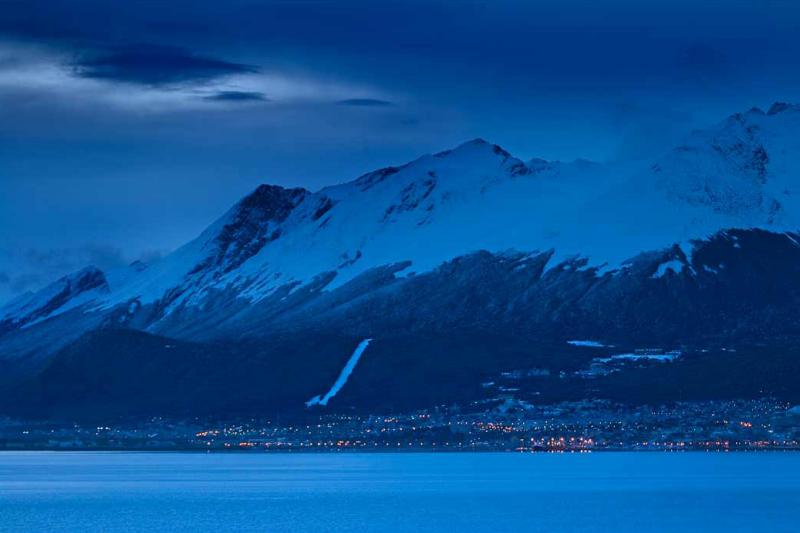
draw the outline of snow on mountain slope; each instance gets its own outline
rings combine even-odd
[[[252,301],[264,300],[280,287],[296,289],[326,273],[336,273],[322,283],[329,290],[340,286],[372,268],[408,261],[411,265],[397,275],[427,272],[450,259],[480,250],[495,252],[513,250],[529,253],[553,251],[548,269],[576,256],[587,258],[587,266],[605,266],[603,271],[619,268],[639,252],[665,249],[678,242],[689,257],[693,240],[706,238],[727,228],[762,228],[774,231],[796,231],[800,226],[797,177],[800,173],[800,107],[776,103],[767,113],[755,110],[733,116],[708,130],[697,132],[649,166],[604,165],[581,161],[562,163],[535,159],[525,163],[497,146],[478,139],[448,151],[422,157],[403,166],[378,169],[351,182],[314,192],[261,185],[191,242],[145,269],[123,275],[109,273],[110,289],[93,293],[91,309],[106,310],[122,304],[133,309],[153,303],[155,321],[182,306],[203,305],[215,292],[227,291]],[[20,316],[14,308],[5,315]]]
[[[786,222],[796,223],[799,204],[797,178],[800,156],[800,112],[798,107],[775,103],[767,114],[758,109],[731,116],[715,129],[695,133],[689,140],[653,166],[658,186],[673,198],[694,205],[706,206],[716,212],[728,215],[747,225],[757,225]]]
[[[651,167],[639,170],[619,165],[611,167],[583,162],[568,164],[535,160],[526,164],[496,146],[477,139],[448,152],[423,157],[404,166],[378,170],[349,183],[307,195],[283,222],[280,237],[262,248],[235,272],[219,278],[221,284],[235,284],[244,279],[258,279],[242,293],[257,300],[276,286],[293,281],[306,282],[325,270],[338,272],[328,288],[339,286],[369,268],[409,260],[409,272],[426,272],[450,258],[479,250],[556,251],[553,262],[578,255],[590,258],[590,264],[617,267],[637,253],[708,236],[727,227],[754,227],[797,230],[800,206],[794,205],[795,175],[800,169],[799,151],[800,109],[794,106],[777,106],[769,113],[754,111],[731,117],[718,126],[690,137],[687,145],[672,150]]]
[[[602,217],[603,224],[594,226],[583,236],[602,241],[608,247],[604,253],[613,260],[613,248],[619,246],[622,256],[633,250],[657,249],[670,243],[681,243],[687,255],[691,255],[691,240],[706,238],[726,228],[759,228],[774,231],[796,231],[800,226],[800,182],[797,178],[800,172],[800,106],[776,104],[766,113],[757,109],[734,115],[712,128],[694,133],[681,145],[666,153],[645,171],[635,173],[632,178],[604,195],[599,202],[587,206],[587,211]]]
[[[307,283],[324,272],[337,272],[328,289],[339,286],[371,268],[410,259],[412,272],[428,271],[450,258],[480,249],[501,250],[516,248],[533,251],[552,229],[535,223],[554,219],[563,209],[560,202],[580,202],[595,195],[612,176],[607,167],[583,162],[570,164],[537,162],[531,167],[486,141],[474,140],[449,151],[426,156],[401,167],[389,167],[365,175],[352,182],[311,193],[302,189],[289,190],[270,186],[260,186],[193,241],[152,266],[144,273],[105,301],[105,308],[134,298],[142,305],[168,299],[166,311],[180,305],[201,302],[211,290],[235,287],[242,296],[259,301],[279,286]]]
[[[225,284],[223,280],[266,245],[280,236],[282,224],[286,218],[309,193],[303,189],[286,189],[276,186],[262,185],[238,203],[210,226],[198,237],[166,257],[153,263],[146,269],[115,286],[114,294],[99,303],[99,309],[107,309],[119,303],[135,300],[139,305],[162,301],[168,304],[176,305],[192,295],[196,297],[207,289]]]
[[[36,293],[28,293],[17,299],[10,302],[0,310],[0,331],[6,328],[30,326],[40,321],[74,308],[93,300],[109,292],[109,285],[103,272],[94,267],[87,267],[75,273],[65,276]]]

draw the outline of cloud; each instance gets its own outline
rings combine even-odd
[[[393,103],[389,101],[379,99],[371,98],[351,98],[337,101],[338,105],[346,106],[365,107],[384,107],[393,105]]]
[[[72,65],[79,76],[86,78],[108,80],[154,86],[158,86],[191,82],[203,82],[222,77],[239,74],[253,74],[258,71],[255,67],[199,55],[185,49],[176,47],[144,44],[118,47],[91,58],[80,60]]]
[[[107,106],[118,110],[159,114],[216,110],[232,110],[244,103],[271,102],[269,113],[280,107],[316,106],[339,101],[346,105],[389,105],[386,101],[374,99],[342,99],[353,94],[368,94],[372,89],[345,81],[296,71],[286,72],[273,68],[266,71],[244,64],[199,55],[182,48],[149,45],[133,47],[92,49],[61,49],[29,43],[3,42],[0,38],[0,107],[22,101],[35,102],[71,112],[95,112],[98,106]]]
[[[265,94],[257,91],[245,91],[227,90],[225,91],[219,91],[214,94],[203,97],[205,100],[227,102],[265,102],[269,101]]]

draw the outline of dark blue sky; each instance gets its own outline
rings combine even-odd
[[[800,101],[800,4],[793,1],[637,1],[483,2],[183,1],[0,0],[0,300],[91,261],[103,268],[164,253],[192,237],[246,192],[263,182],[317,188],[479,136],[493,141],[520,157],[613,159],[652,156],[686,131],[756,105],[764,107],[776,100]]]

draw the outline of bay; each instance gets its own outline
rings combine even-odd
[[[601,453],[581,454],[399,453],[283,454],[239,453],[1,452],[0,457],[0,532],[212,532],[508,532],[607,532],[620,533],[669,532],[797,532],[800,522],[800,453]]]

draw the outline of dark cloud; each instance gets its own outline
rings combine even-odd
[[[78,61],[73,65],[77,74],[81,77],[150,85],[166,85],[187,82],[199,82],[236,74],[255,73],[257,69],[251,66],[199,55],[180,47],[149,45],[130,45],[122,47],[116,47],[92,57],[87,57]]]
[[[250,102],[257,101],[264,102],[269,101],[265,94],[259,92],[249,91],[221,91],[212,95],[204,97],[205,100],[213,101],[232,102]]]
[[[336,104],[344,106],[369,107],[382,107],[394,105],[389,101],[371,98],[352,98],[350,99],[339,100]]]

